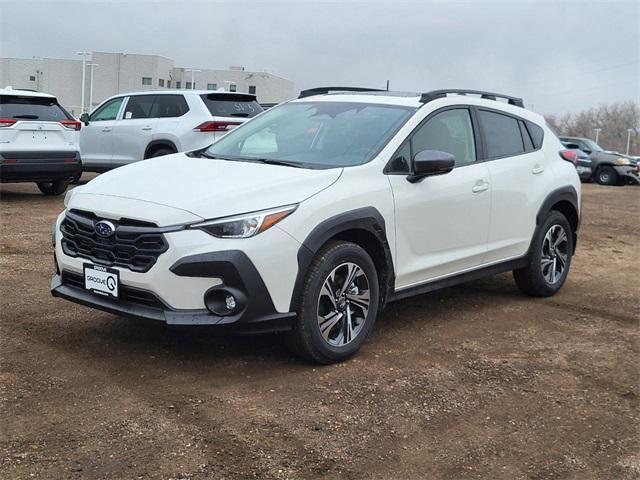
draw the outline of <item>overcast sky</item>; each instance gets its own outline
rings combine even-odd
[[[38,57],[73,58],[78,50],[155,54],[172,58],[179,67],[223,68],[239,64],[250,70],[266,70],[293,80],[297,89],[326,85],[349,85],[382,87],[389,78],[392,89],[418,91],[449,87],[493,90],[524,97],[527,104],[543,114],[575,111],[606,102],[634,99],[640,97],[640,0],[606,2],[596,1],[395,1],[343,2],[313,1],[128,1],[0,0],[0,56],[25,58]]]

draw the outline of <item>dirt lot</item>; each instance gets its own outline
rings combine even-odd
[[[52,268],[49,225],[62,207],[62,198],[45,198],[31,185],[1,186],[0,280],[0,356],[0,478],[103,479],[285,479],[345,478],[350,479],[619,479],[640,477],[639,340],[640,257],[640,188],[585,186],[583,224],[572,272],[560,295],[545,300],[522,297],[508,274],[393,304],[386,310],[361,354],[348,363],[324,368],[302,363],[287,352],[278,336],[222,337],[209,330],[171,330],[159,324],[128,320],[52,298],[48,289]]]

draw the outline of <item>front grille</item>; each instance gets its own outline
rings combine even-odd
[[[107,238],[97,234],[94,227],[96,222],[102,219],[92,213],[78,210],[70,210],[65,216],[60,228],[62,234],[61,245],[65,254],[74,257],[86,258],[100,265],[124,267],[136,272],[146,272],[155,264],[159,256],[169,248],[162,232],[167,229],[162,229],[151,223],[123,218],[118,221],[111,221],[115,227],[115,233]]]
[[[122,301],[153,308],[163,310],[167,308],[159,298],[150,292],[120,284],[119,287],[119,299]],[[84,277],[75,273],[63,272],[61,276],[62,283],[77,288],[85,289]]]

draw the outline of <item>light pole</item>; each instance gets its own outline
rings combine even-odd
[[[201,72],[201,70],[197,69],[185,69],[185,72],[191,72],[191,89],[194,90],[195,88],[194,73],[197,72]]]
[[[626,155],[629,155],[630,149],[630,144],[631,134],[633,131],[633,129],[628,129],[627,131],[628,133],[626,149]]]
[[[596,145],[598,143],[599,135],[601,128],[594,128],[593,130],[595,133],[596,134],[595,141]]]
[[[100,65],[95,63],[94,63],[90,63],[86,65],[90,68],[90,79],[89,100],[89,107],[88,112],[90,113],[92,109],[93,89],[94,67],[98,67]]]
[[[86,59],[87,55],[90,55],[90,52],[83,51],[81,52],[77,52],[77,55],[82,55],[83,59],[82,60],[82,74],[81,97],[82,95],[81,102],[81,113],[85,113],[85,90],[86,74],[85,69],[86,71]]]

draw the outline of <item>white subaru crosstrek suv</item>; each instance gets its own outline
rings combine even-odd
[[[44,93],[8,88],[0,89],[0,179],[2,183],[25,182],[35,182],[42,193],[46,195],[59,195],[65,191],[71,179],[81,172],[81,160],[79,150],[79,131],[82,124],[75,120],[58,102],[55,96]]]
[[[107,173],[70,192],[54,227],[56,273],[51,284],[52,295],[116,314],[158,320],[169,324],[226,326],[246,331],[286,330],[295,351],[320,363],[339,362],[359,350],[387,302],[512,269],[518,287],[531,296],[548,296],[557,292],[566,280],[576,244],[580,213],[580,182],[570,156],[540,116],[525,109],[521,99],[482,92],[459,90],[413,94],[350,88],[325,88],[303,91],[299,98],[268,110],[203,150],[141,162]]]
[[[83,114],[80,119],[85,123],[80,136],[80,147],[85,171],[103,172],[132,162],[173,153],[201,149],[207,147],[230,130],[263,111],[262,107],[257,103],[255,95],[250,94],[203,90],[162,90],[122,94],[111,97],[95,108],[91,115]]]

